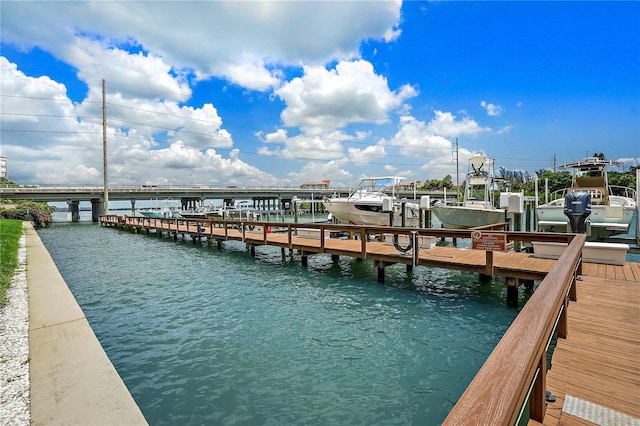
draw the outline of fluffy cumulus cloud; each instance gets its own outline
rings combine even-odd
[[[329,178],[331,187],[346,187],[353,178],[350,173],[344,170],[345,162],[332,160],[325,162],[313,161],[308,163],[298,171],[289,173],[283,178],[283,183],[292,186],[296,186],[304,182],[318,182]]]
[[[416,95],[416,90],[407,84],[395,92],[390,89],[387,81],[383,76],[376,74],[371,63],[363,60],[339,62],[333,70],[322,67],[305,67],[303,76],[292,80],[279,89],[276,93],[287,105],[281,115],[284,125],[299,127],[309,134],[318,134],[330,130],[342,128],[350,124],[363,122],[382,123],[388,120],[388,113],[401,105],[403,101]]]
[[[480,104],[485,110],[488,116],[500,116],[502,113],[502,107],[498,105],[492,104],[494,103],[489,103],[483,100]]]
[[[99,2],[68,2],[62,7],[56,2],[2,2],[2,14],[12,18],[2,20],[2,39],[28,50],[35,44],[59,58],[80,60],[88,53],[80,47],[73,48],[78,39],[95,39],[106,45],[114,46],[133,43],[174,65],[175,69],[195,69],[202,78],[213,76],[223,77],[248,88],[263,90],[278,85],[278,76],[270,67],[274,64],[296,65],[300,63],[311,64],[323,64],[333,60],[357,57],[361,41],[370,39],[393,41],[400,35],[399,27],[401,0],[367,2],[288,2],[270,1],[248,2],[210,1],[167,2],[127,1]],[[113,68],[121,63],[114,57]]]
[[[386,154],[385,148],[383,144],[375,144],[367,147],[363,149],[351,147],[352,148],[348,148],[348,157],[351,163],[359,165],[367,164],[377,159],[384,158]]]
[[[272,184],[330,178],[344,185],[355,176],[346,169],[373,166],[392,172],[415,172],[416,164],[436,165],[450,164],[451,138],[491,131],[463,113],[461,117],[437,110],[429,123],[412,116],[410,101],[418,95],[417,87],[406,81],[395,87],[365,59],[360,58],[360,44],[368,39],[394,43],[400,36],[400,2],[131,2],[72,2],[61,8],[53,3],[3,3],[2,40],[26,52],[36,47],[69,66],[86,89],[81,98],[71,99],[64,84],[45,76],[32,78],[4,58],[0,58],[2,73],[2,98],[3,155],[11,157],[12,178],[26,182],[101,184],[102,176],[102,78],[106,83],[107,133],[111,183],[187,184]],[[253,131],[258,147],[250,150],[264,157],[294,160],[300,170],[276,176],[241,159],[246,149],[238,149],[232,131],[225,127],[214,95],[199,104],[192,101],[196,84],[213,78],[246,90],[243,94],[265,92],[273,104],[281,103],[280,121],[269,131]],[[391,137],[376,137],[376,130],[397,120],[397,130]],[[499,115],[501,107],[481,101],[488,114]],[[285,74],[292,69],[299,69],[289,81]],[[38,159],[36,172],[30,165]]]
[[[352,137],[340,131],[329,132],[319,135],[308,135],[302,134],[290,137],[288,137],[285,130],[280,129],[276,132],[264,135],[263,142],[271,144],[279,144],[276,148],[270,149],[266,146],[260,147],[258,152],[263,155],[277,156],[292,159],[307,161],[333,159],[337,159],[343,156],[343,152],[342,141],[351,140]]]
[[[458,120],[456,116],[449,112],[437,111],[434,111],[435,117],[428,125],[427,128],[429,132],[446,137],[457,137],[463,135],[473,135],[485,132],[492,130],[487,127],[481,127],[476,121],[469,117],[465,116]]]
[[[191,102],[196,83],[214,78],[251,91],[272,92],[287,104],[282,116],[285,127],[298,127],[299,133],[289,138],[285,129],[261,136],[265,145],[259,153],[309,161],[341,161],[348,157],[341,142],[366,136],[366,130],[350,135],[340,129],[352,123],[379,123],[387,121],[389,112],[415,93],[409,84],[393,92],[383,77],[375,73],[370,63],[359,60],[361,42],[371,40],[394,42],[400,35],[401,0],[374,2],[105,2],[71,2],[62,7],[50,2],[2,2],[2,42],[26,53],[37,49],[68,67],[87,92],[67,94],[67,86],[48,77],[31,77],[2,57],[2,92],[13,95],[2,99],[2,109],[12,113],[2,115],[3,155],[11,156],[11,178],[25,182],[101,184],[102,159],[102,79],[106,80],[107,135],[112,184],[152,180],[158,183],[248,181],[274,182],[274,176],[242,161],[231,131],[225,128],[213,98],[198,105]],[[302,67],[303,77],[286,82],[284,68]],[[336,61],[336,69],[326,70],[324,64]],[[41,159],[36,172],[29,166],[33,161]],[[370,157],[374,149],[364,149]]]
[[[450,155],[452,145],[450,141],[444,137],[438,134],[434,134],[427,124],[410,116],[405,116],[401,118],[398,132],[390,140],[385,142],[387,145],[400,147],[400,152],[404,155],[410,157],[440,157],[444,155]]]
[[[238,157],[225,159],[212,148],[232,148],[233,141],[229,132],[222,128],[222,121],[213,105],[207,103],[200,108],[180,106],[174,101],[153,101],[147,98],[130,98],[115,89],[107,95],[107,141],[110,184],[127,184],[141,182],[175,184],[198,181],[210,183],[259,178],[264,182],[276,183],[275,177],[243,162]],[[57,184],[73,183],[98,185],[102,183],[103,143],[101,85],[91,85],[86,99],[81,103],[73,103],[67,96],[65,86],[45,77],[28,77],[5,58],[0,57],[1,71],[0,92],[11,95],[2,97],[2,155],[10,160],[10,178],[15,181]]]

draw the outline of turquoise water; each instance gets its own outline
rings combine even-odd
[[[440,424],[518,312],[506,307],[502,283],[478,283],[477,275],[418,267],[409,275],[401,265],[387,268],[385,285],[376,282],[377,272],[371,263],[342,258],[335,264],[328,255],[311,256],[307,270],[301,267],[299,255],[259,246],[254,259],[240,242],[225,242],[223,250],[155,236],[137,235],[92,224],[58,224],[38,232],[105,349],[150,424],[155,425],[231,425]]]

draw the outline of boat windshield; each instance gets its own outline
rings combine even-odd
[[[378,177],[362,178],[358,186],[352,195],[361,195],[364,193],[368,193],[374,195],[394,195],[401,181],[405,179],[404,177],[390,176],[388,177]]]

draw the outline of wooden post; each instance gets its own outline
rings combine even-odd
[[[566,338],[568,333],[568,314],[567,310],[568,306],[568,302],[566,298],[565,298],[562,305],[562,308],[556,329],[557,334],[559,338]]]
[[[383,262],[377,262],[377,282],[382,283],[386,282],[385,281],[385,270]]]
[[[368,258],[366,256],[366,249],[367,237],[366,232],[363,228],[360,235],[361,239],[361,248],[362,258],[364,259]]]
[[[507,292],[506,299],[507,306],[517,308],[518,306],[518,285],[519,283],[517,278],[507,277],[506,280],[507,288]]]
[[[538,363],[538,370],[529,399],[529,415],[531,420],[541,423],[544,421],[546,406],[546,352],[543,352]]]
[[[522,213],[514,213],[514,231],[523,231],[523,220]],[[515,241],[513,242],[514,246],[514,250],[517,252],[520,252],[522,243],[519,241]]]
[[[494,252],[490,250],[486,250],[485,253],[486,260],[485,267],[485,274],[491,276],[493,275],[493,266]]]

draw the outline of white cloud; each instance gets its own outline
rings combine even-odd
[[[434,134],[446,137],[455,137],[463,135],[472,135],[492,130],[489,128],[480,126],[476,121],[469,117],[465,116],[460,120],[456,121],[456,116],[449,112],[436,111],[434,111],[435,117],[427,126],[428,131]]]
[[[95,51],[80,45],[95,40],[101,44],[103,50],[117,54],[115,47],[126,44],[141,47],[163,62],[173,64],[174,70],[193,69],[200,78],[212,76],[224,77],[244,87],[261,90],[277,86],[278,74],[269,68],[275,65],[296,66],[300,63],[319,65],[336,59],[340,60],[358,58],[361,41],[372,39],[391,42],[401,34],[398,28],[402,1],[395,0],[369,2],[282,2],[278,1],[240,2],[218,1],[178,2],[118,1],[102,2],[66,2],[63,7],[58,2],[3,2],[2,40],[27,50],[36,45],[72,65],[89,60]],[[107,67],[90,77],[108,78],[108,67],[128,73],[127,68],[115,68],[122,60],[115,57],[115,63],[111,66],[103,61],[94,61]]]
[[[177,101],[185,101],[189,99],[192,93],[181,70],[177,70],[170,65],[161,57],[154,54],[132,53],[104,42],[100,42],[83,37],[74,38],[72,43],[64,53],[62,59],[78,70],[78,78],[86,82],[91,86],[98,87],[101,78],[107,81],[109,91],[117,91],[127,98],[157,100],[162,99],[171,99]]]
[[[498,105],[492,104],[494,103],[488,103],[484,100],[480,102],[480,105],[485,109],[486,113],[490,116],[500,116],[502,112],[502,107]]]
[[[347,187],[352,177],[349,172],[345,171],[343,167],[346,163],[343,161],[336,161],[333,160],[325,162],[313,161],[306,164],[298,171],[288,173],[280,183],[290,186],[297,186],[304,182],[317,182],[327,178],[330,180],[330,186],[335,187]]]
[[[348,157],[350,162],[358,165],[362,165],[367,164],[377,159],[385,157],[386,153],[384,146],[380,144],[368,146],[364,149],[354,148],[348,148]]]
[[[303,76],[284,84],[276,93],[287,105],[281,116],[283,123],[287,126],[301,127],[306,134],[318,134],[341,128],[354,123],[383,123],[387,121],[389,111],[400,106],[404,100],[416,95],[416,90],[407,84],[396,92],[391,91],[385,78],[376,74],[371,63],[363,60],[338,63],[334,69],[328,70],[323,67],[305,67]]]
[[[510,132],[513,127],[512,125],[508,125],[501,128],[496,131],[497,134],[505,134]]]
[[[287,137],[286,131],[280,129],[272,133],[264,135],[259,135],[264,143],[283,145],[272,149],[265,146],[259,148],[258,152],[263,155],[275,155],[286,158],[304,160],[319,160],[338,159],[344,156],[344,151],[341,142],[353,139],[352,137],[340,131],[336,131],[315,135],[308,135],[302,134],[290,137]]]
[[[410,116],[401,117],[398,132],[388,141],[383,142],[386,145],[400,147],[401,154],[410,157],[438,157],[444,155],[449,155],[451,151],[451,142],[442,136],[433,133],[429,127],[425,123]]]
[[[206,104],[201,108],[181,107],[173,101],[153,102],[148,99],[126,98],[119,92],[107,94],[107,135],[108,157],[111,184],[129,184],[138,182],[171,183],[176,184],[192,182],[210,183],[242,180],[246,183],[258,179],[265,184],[276,183],[276,178],[242,161],[233,150],[226,159],[214,150],[205,148],[229,148],[234,144],[231,135],[222,127],[222,122],[213,104]],[[69,184],[89,184],[98,185],[102,183],[102,136],[101,95],[99,86],[91,86],[87,98],[80,104],[73,104],[66,95],[66,87],[46,77],[35,78],[26,76],[5,58],[0,57],[1,80],[0,92],[13,94],[2,98],[1,126],[3,130],[2,155],[10,159],[10,179],[24,183]],[[162,133],[170,142],[167,146],[156,139]],[[39,167],[32,167],[35,161]]]

